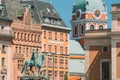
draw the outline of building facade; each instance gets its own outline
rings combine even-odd
[[[119,34],[119,29],[120,31],[119,26],[120,26],[119,21],[120,15],[119,17],[120,13],[119,11],[120,9],[120,4],[113,4],[112,7],[112,13],[111,11],[112,17],[112,25],[111,29],[102,29],[90,30],[85,32],[85,36],[83,37],[85,41],[86,52],[85,61],[86,61],[85,66],[86,66],[85,70],[85,74],[86,80],[94,80],[92,79],[97,80],[118,80],[120,79],[119,60],[119,41],[120,43]]]
[[[107,34],[111,32],[111,31],[112,30],[108,29],[107,22],[107,16],[106,7],[103,1],[101,0],[92,0],[94,1],[88,0],[77,0],[75,4],[73,5],[72,16],[71,25],[72,23],[72,38],[79,41],[84,48],[85,50],[85,80],[111,80],[110,76],[111,76],[111,57],[111,44],[109,44],[111,40],[110,36]]]
[[[11,61],[9,59],[11,54],[11,50],[10,49],[13,37],[12,31],[10,27],[11,21],[11,20],[4,19],[0,19],[0,80],[7,80],[8,79],[8,75],[10,72],[9,71],[10,67],[8,66],[11,66],[7,64]]]
[[[32,54],[32,50],[34,47],[37,51],[37,55],[39,55],[41,52],[45,54],[46,56],[46,60],[44,63],[44,70],[43,74],[49,77],[50,80],[64,80],[64,76],[67,75],[68,77],[68,61],[69,57],[68,53],[69,53],[68,49],[69,39],[69,35],[70,29],[68,28],[67,27],[51,3],[46,2],[42,1],[35,1],[37,0],[31,1],[25,0],[21,1],[11,0],[1,0],[0,12],[0,16],[2,19],[6,18],[10,19],[10,25],[9,25],[12,30],[14,37],[11,42],[13,42],[12,43],[9,49],[11,50],[9,57],[6,58],[7,54],[1,54],[2,62],[4,62],[4,58],[3,60],[4,57],[6,62],[8,58],[8,64],[7,62],[4,64],[8,65],[6,76],[7,74],[7,78],[2,75],[3,79],[1,80],[20,80],[20,77],[24,74],[21,74],[21,71],[24,64],[24,61],[31,58]],[[0,68],[2,69],[2,65]],[[3,45],[2,49],[4,47]]]

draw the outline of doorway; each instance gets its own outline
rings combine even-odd
[[[111,74],[110,69],[110,62],[102,62],[102,67],[101,65],[102,69],[102,80],[110,80],[110,72]]]

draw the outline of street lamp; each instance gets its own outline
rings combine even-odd
[[[53,76],[52,74],[53,80],[54,80],[54,57],[55,53],[48,53],[48,55],[52,55],[53,59],[53,65],[52,70]]]

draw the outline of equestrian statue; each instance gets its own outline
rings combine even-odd
[[[28,67],[33,74],[34,74],[34,71],[32,69],[33,67],[38,68],[38,74],[40,74],[40,71],[42,67],[43,63],[44,62],[46,58],[45,54],[41,53],[39,53],[41,54],[37,56],[37,52],[35,48],[34,50],[33,48],[32,55],[31,59],[26,60],[23,66],[21,73],[25,73],[27,71]]]

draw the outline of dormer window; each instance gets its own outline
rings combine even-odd
[[[45,23],[50,23],[50,22],[49,18],[44,18]]]
[[[52,9],[55,14],[57,12],[53,9]]]
[[[91,25],[90,28],[90,30],[94,30],[94,25]]]
[[[50,13],[50,9],[48,8],[45,9]]]
[[[3,5],[0,5],[0,16],[3,16],[3,12],[4,14],[3,9],[4,9]]]

